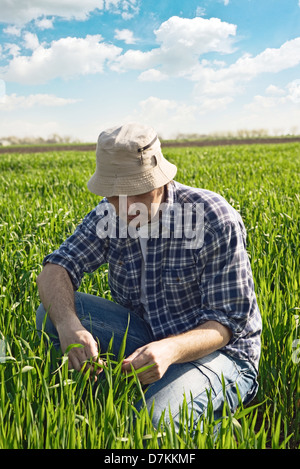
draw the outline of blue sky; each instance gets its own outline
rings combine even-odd
[[[54,133],[85,141],[96,141],[99,132],[105,128],[130,121],[138,121],[155,127],[163,138],[170,138],[182,133],[195,133],[202,134],[235,132],[245,129],[265,129],[271,134],[300,133],[300,0],[161,0],[157,2],[145,0],[32,0],[0,0],[0,138],[11,135],[47,137]]]

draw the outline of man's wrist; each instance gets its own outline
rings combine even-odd
[[[55,326],[58,333],[67,327],[70,330],[78,330],[78,328],[82,328],[81,322],[74,311],[66,311],[66,312],[54,321],[53,321]]]
[[[170,358],[170,365],[179,362],[180,362],[181,355],[182,356],[180,343],[179,336],[171,336],[161,340],[165,342],[166,348],[167,346],[168,355]]]

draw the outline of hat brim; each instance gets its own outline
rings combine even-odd
[[[87,184],[88,189],[93,193],[105,197],[109,197],[123,195],[131,196],[146,193],[163,186],[172,180],[175,176],[177,172],[177,167],[173,164],[163,158],[159,165],[141,174],[119,177],[120,176],[108,177],[104,177],[96,170],[92,177],[90,179]]]

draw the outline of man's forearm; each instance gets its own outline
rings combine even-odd
[[[48,313],[51,320],[56,327],[73,320],[77,320],[74,301],[74,292],[72,283],[66,270],[61,266],[53,264],[47,264],[37,279],[37,283],[41,300],[45,309]]]
[[[169,366],[175,363],[184,363],[199,359],[225,346],[230,341],[231,333],[228,328],[215,321],[209,321],[192,330],[177,336],[172,336],[167,338],[152,342],[138,349],[123,361],[122,368],[124,372],[131,372],[131,365],[136,369],[151,365],[146,371],[142,372],[138,375],[142,384],[150,384],[160,379],[167,370]]]
[[[41,274],[38,276],[37,283],[42,303],[50,318],[57,330],[62,351],[65,352],[70,344],[81,344],[81,348],[72,348],[68,354],[69,360],[68,366],[79,371],[86,362],[92,358],[99,363],[103,363],[97,358],[98,352],[98,347],[96,342],[91,333],[83,327],[76,313],[74,298],[74,292],[72,283],[66,270],[58,265],[46,264]],[[96,368],[96,374],[101,373],[101,368]],[[88,365],[88,368],[94,369],[94,365]]]
[[[199,326],[194,329],[176,336],[173,336],[163,340],[169,341],[170,351],[172,354],[172,363],[183,363],[199,359],[225,346],[230,340],[232,333],[228,328],[216,321],[207,321],[207,322]]]

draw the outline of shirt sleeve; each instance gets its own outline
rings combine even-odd
[[[89,273],[94,271],[106,262],[106,255],[108,242],[106,238],[102,238],[97,235],[97,224],[99,220],[99,215],[97,215],[97,207],[85,217],[80,225],[76,229],[72,235],[56,250],[52,253],[46,256],[43,261],[43,266],[47,263],[51,263],[59,265],[65,268],[69,275],[75,290],[79,289],[84,272]]]
[[[231,341],[235,340],[241,333],[244,329],[256,301],[253,281],[250,263],[246,249],[246,234],[244,228],[237,222],[228,222],[211,237],[210,242],[204,244],[203,248],[200,252],[197,264],[201,272],[200,288],[202,301],[201,309],[199,312],[199,322],[200,324],[210,320],[214,320],[219,322],[230,329],[233,335]]]

